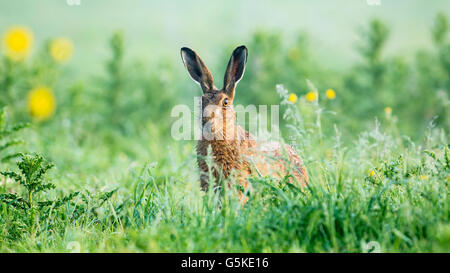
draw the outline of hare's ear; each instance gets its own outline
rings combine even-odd
[[[229,61],[225,75],[224,82],[224,90],[230,97],[234,97],[234,90],[237,84],[241,79],[244,73],[248,52],[246,46],[238,46],[233,52]]]
[[[181,50],[181,56],[186,68],[193,80],[199,84],[202,88],[204,92],[208,91],[213,89],[214,85],[213,84],[213,79],[211,74],[209,70],[198,55],[192,50],[188,48],[184,47]]]

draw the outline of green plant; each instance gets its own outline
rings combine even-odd
[[[383,85],[383,77],[385,73],[386,66],[382,59],[382,51],[386,43],[387,39],[389,35],[389,31],[387,26],[379,20],[375,19],[370,22],[368,29],[361,34],[363,41],[359,47],[359,51],[365,62],[364,69],[366,71],[369,78],[369,87],[373,87],[365,92],[378,91]]]
[[[106,70],[108,74],[108,82],[107,87],[106,100],[110,107],[111,112],[108,114],[112,121],[114,125],[120,125],[121,112],[122,106],[120,103],[122,94],[121,94],[124,90],[125,75],[124,66],[124,43],[123,34],[120,32],[115,32],[110,40],[110,46],[112,54],[111,58],[106,64]]]
[[[55,188],[54,184],[45,182],[44,177],[48,170],[52,168],[53,164],[45,162],[45,160],[40,155],[27,155],[21,154],[21,158],[17,165],[20,172],[8,171],[0,172],[3,175],[12,179],[23,187],[26,192],[26,198],[22,198],[15,194],[0,195],[0,199],[4,202],[23,209],[27,207],[32,209],[34,208],[33,197],[37,194]]]
[[[417,90],[414,95],[414,100],[422,102],[417,106],[420,110],[415,112],[414,118],[419,120],[424,117],[429,120],[435,117],[438,124],[442,123],[445,128],[450,126],[449,96],[450,84],[450,42],[448,38],[449,33],[448,22],[448,18],[443,12],[436,16],[435,21],[431,30],[434,48],[428,51],[423,50],[419,52],[416,57],[417,83]]]
[[[383,97],[383,92],[387,92],[385,84],[387,68],[387,63],[382,54],[385,45],[388,38],[389,32],[387,26],[379,20],[375,19],[370,22],[368,27],[360,32],[360,37],[361,41],[357,48],[361,60],[359,64],[355,66],[353,71],[344,78],[346,88],[348,93],[342,95],[346,101],[345,104],[351,107],[349,110],[356,113],[360,113],[362,117],[367,118],[372,115],[374,109],[385,108],[379,99]],[[370,100],[359,100],[362,96],[370,97]],[[358,92],[359,96],[350,95]]]
[[[22,194],[13,192],[0,194],[0,203],[6,207],[0,205],[0,209],[6,209],[9,216],[3,220],[6,224],[6,237],[14,240],[19,238],[25,234],[31,232],[43,222],[49,219],[52,211],[55,211],[63,205],[70,201],[79,194],[78,191],[54,200],[47,200],[39,198],[42,193],[55,188],[54,183],[46,182],[45,175],[48,170],[52,168],[53,164],[46,162],[43,157],[36,155],[28,155],[20,154],[20,159],[17,163],[18,171],[4,171],[0,172],[4,176],[13,180],[22,188]]]
[[[0,158],[1,162],[6,162],[13,158],[17,157],[20,153],[11,152],[11,148],[24,143],[24,141],[19,138],[10,137],[28,126],[28,124],[23,123],[14,125],[12,126],[8,126],[5,114],[5,108],[0,109],[0,110]]]

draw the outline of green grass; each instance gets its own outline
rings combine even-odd
[[[449,244],[450,237],[448,185],[450,174],[450,153],[442,130],[434,128],[429,129],[426,142],[421,146],[403,141],[377,127],[354,139],[353,145],[343,145],[337,137],[318,138],[319,127],[308,127],[301,143],[303,156],[311,178],[307,188],[300,189],[269,177],[253,177],[251,181],[254,188],[247,204],[242,208],[234,193],[229,192],[222,198],[218,194],[201,192],[195,167],[193,143],[171,143],[169,166],[141,161],[133,162],[125,155],[112,159],[110,167],[86,176],[81,184],[71,188],[85,188],[79,196],[53,212],[53,216],[39,220],[37,216],[22,227],[20,211],[1,205],[1,252],[62,252],[74,250],[85,252],[263,252],[365,252],[364,244],[373,241],[378,242],[383,252],[411,252],[450,251]],[[84,177],[76,172],[63,174],[58,169],[52,176],[61,189]],[[100,192],[119,189],[103,203]],[[55,199],[55,192],[44,195],[49,199]],[[23,228],[19,234],[14,235],[18,228]]]

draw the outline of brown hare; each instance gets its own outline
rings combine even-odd
[[[237,181],[246,191],[250,188],[246,177],[252,174],[271,175],[283,178],[291,168],[295,179],[291,177],[290,181],[296,180],[303,186],[309,181],[306,169],[301,159],[296,153],[292,147],[287,144],[283,145],[277,142],[265,142],[256,140],[251,134],[236,124],[235,115],[233,108],[233,103],[236,85],[241,79],[244,73],[248,52],[246,46],[239,46],[233,52],[226,68],[223,89],[217,89],[214,85],[212,75],[200,57],[192,50],[183,46],[181,50],[181,56],[187,70],[194,81],[200,85],[203,91],[202,102],[202,136],[197,145],[197,160],[201,174],[200,178],[202,189],[207,190],[209,185],[208,166],[204,159],[210,146],[215,167],[211,171],[216,179],[220,177],[232,178],[228,181]],[[247,199],[241,190],[238,197],[244,204]]]

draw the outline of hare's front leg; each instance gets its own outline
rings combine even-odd
[[[209,186],[209,170],[207,165],[204,159],[198,158],[198,165],[200,173],[200,181],[201,187],[203,191],[207,191]]]
[[[209,186],[209,169],[207,164],[205,160],[205,158],[207,155],[207,149],[208,145],[206,145],[203,141],[199,141],[196,148],[197,150],[197,161],[200,174],[200,182],[202,190],[207,191]]]

